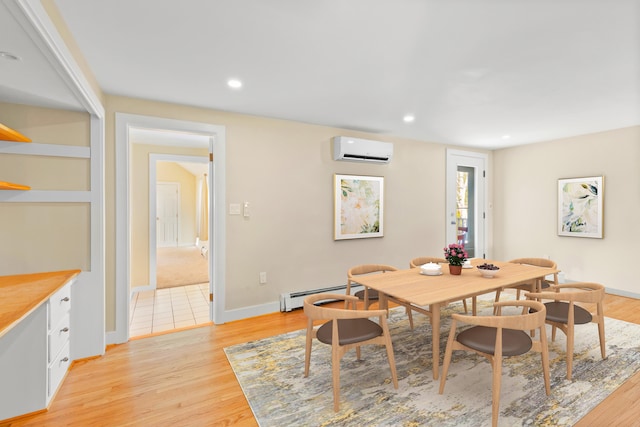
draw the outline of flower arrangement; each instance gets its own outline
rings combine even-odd
[[[457,244],[451,244],[444,248],[444,256],[448,261],[450,265],[462,266],[466,260],[468,256],[467,252],[465,250],[463,245]]]

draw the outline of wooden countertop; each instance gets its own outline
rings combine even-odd
[[[79,274],[81,270],[66,270],[61,271],[5,276],[0,276],[0,337],[1,337],[48,299],[52,295],[66,284],[70,280]]]

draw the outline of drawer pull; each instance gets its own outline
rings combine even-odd
[[[66,298],[61,299],[61,302],[67,302],[71,299],[68,297],[64,297]]]
[[[67,357],[63,357],[65,358],[61,359],[61,362],[68,362],[69,360],[69,358]]]
[[[59,331],[62,332],[68,332],[69,330],[69,328],[68,327],[64,327],[64,328]]]

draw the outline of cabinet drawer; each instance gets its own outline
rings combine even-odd
[[[69,339],[70,335],[70,317],[68,313],[67,313],[58,324],[49,331],[48,338],[49,345],[48,348],[48,363],[54,360],[54,358],[61,349]]]
[[[47,402],[54,395],[66,373],[71,363],[70,356],[70,348],[68,340],[61,351],[55,356],[53,361],[49,364],[48,371],[48,385]]]
[[[71,298],[71,282],[69,282],[52,295],[49,301],[49,317],[48,328],[51,329],[54,325],[58,324],[61,320],[70,310]]]

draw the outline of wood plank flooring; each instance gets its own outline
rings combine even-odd
[[[225,324],[203,327],[131,341],[125,344],[109,347],[103,357],[77,362],[72,368],[48,411],[7,422],[0,421],[0,427],[39,426],[256,426],[257,424],[223,351],[225,347],[304,328],[307,321],[301,309],[290,313],[277,313]],[[640,413],[640,373],[615,392],[578,423],[576,427],[599,426],[613,424],[617,426],[639,426]],[[605,302],[605,314],[610,317],[640,324],[640,300],[608,295]]]

